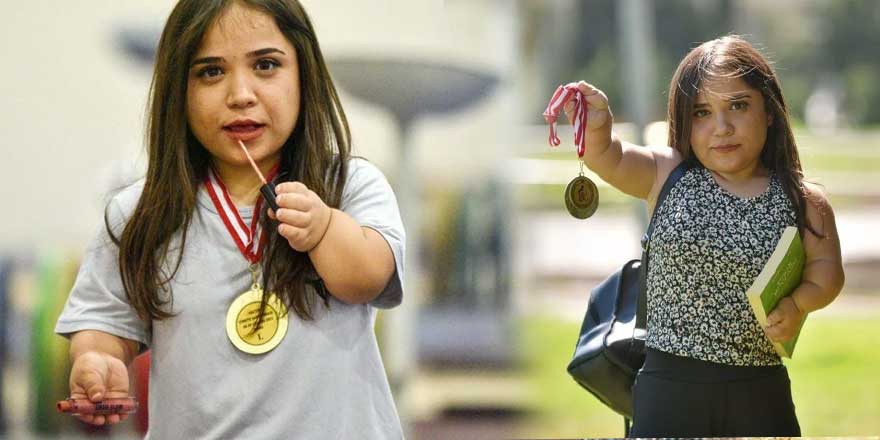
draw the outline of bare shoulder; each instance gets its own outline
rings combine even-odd
[[[805,209],[807,219],[811,226],[821,235],[825,235],[829,232],[836,235],[836,229],[832,207],[824,190],[820,185],[810,182],[803,182],[806,203]]]
[[[651,190],[647,199],[648,214],[652,215],[660,191],[667,178],[671,173],[684,159],[677,150],[667,146],[648,146],[652,153],[656,166],[656,172],[654,181]]]

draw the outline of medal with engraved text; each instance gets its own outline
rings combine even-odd
[[[573,83],[558,87],[543,115],[550,128],[549,144],[557,147],[560,143],[556,130],[556,123],[559,113],[567,102],[574,100],[571,117],[574,126],[575,144],[580,164],[580,173],[567,186],[564,193],[565,206],[571,215],[579,219],[586,219],[594,214],[598,206],[599,195],[595,182],[584,176],[582,159],[585,152],[585,130],[587,123],[587,105],[585,97],[578,89],[577,84]]]
[[[251,287],[240,295],[230,304],[225,317],[225,326],[227,335],[231,343],[240,351],[251,354],[264,354],[277,347],[286,335],[289,323],[287,309],[278,296],[272,293],[264,293],[259,281],[259,265],[265,242],[259,223],[262,207],[262,197],[256,201],[250,228],[242,219],[218,176],[211,169],[205,178],[205,186],[219,215],[235,243],[249,264],[248,270],[251,274]],[[266,298],[265,308],[262,302],[265,294]]]

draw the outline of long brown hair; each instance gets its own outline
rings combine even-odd
[[[231,4],[238,2],[272,16],[281,32],[294,46],[299,67],[301,110],[292,134],[282,147],[278,181],[300,181],[317,194],[330,207],[340,207],[350,153],[350,133],[349,126],[308,16],[297,0],[181,0],[171,12],[159,41],[147,112],[147,132],[148,166],[143,190],[136,207],[118,239],[113,233],[106,212],[104,225],[119,248],[118,264],[127,299],[143,320],[164,319],[174,316],[165,306],[174,299],[169,284],[181,265],[188,229],[194,214],[197,193],[210,166],[211,156],[190,131],[186,116],[187,76],[191,61],[208,29]],[[276,293],[287,306],[303,319],[312,319],[313,306],[320,297],[327,306],[327,293],[307,254],[293,250],[264,215],[261,224],[267,240],[262,262],[264,290]],[[180,245],[171,248],[172,238],[179,233]]]
[[[765,103],[765,109],[772,119],[760,158],[762,164],[776,175],[794,208],[798,227],[802,234],[806,228],[818,236],[822,237],[809,223],[806,217],[806,200],[803,172],[795,139],[789,123],[789,113],[777,75],[765,57],[746,40],[736,35],[728,35],[702,44],[689,52],[680,63],[671,81],[668,102],[668,144],[681,154],[685,161],[703,166],[691,149],[692,113],[697,94],[706,81],[713,78],[742,78],[748,85],[761,93]]]

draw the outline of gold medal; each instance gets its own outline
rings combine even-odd
[[[576,218],[581,219],[586,219],[594,214],[598,206],[598,191],[594,182],[582,174],[576,177],[567,185],[564,196],[566,207],[570,214]]]
[[[251,288],[235,299],[228,309],[226,319],[226,329],[228,337],[234,346],[245,353],[254,354],[263,354],[277,347],[285,336],[288,328],[288,316],[286,308],[282,301],[274,294],[269,294],[265,311],[262,322],[259,327],[255,328],[259,318],[263,291],[256,281],[256,275],[254,271],[254,282]]]

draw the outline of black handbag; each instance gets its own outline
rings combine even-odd
[[[629,261],[618,271],[614,273],[592,290],[586,312],[572,359],[567,368],[570,375],[583,387],[611,409],[625,417],[625,430],[628,437],[629,423],[633,416],[632,388],[636,375],[643,365],[645,357],[646,309],[646,278],[649,242],[654,228],[654,215],[642,240],[642,258]],[[689,166],[683,161],[671,172],[659,194],[654,212],[657,212],[671,189],[684,174]]]

